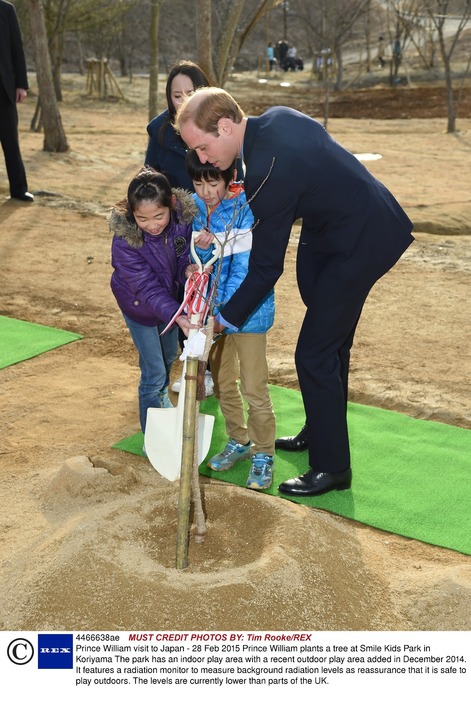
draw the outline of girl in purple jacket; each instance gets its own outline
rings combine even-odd
[[[183,283],[193,267],[188,268],[190,263],[190,242],[195,208],[190,194],[185,191],[172,189],[167,178],[150,167],[143,167],[130,183],[126,198],[115,205],[107,218],[112,236],[112,265],[114,269],[111,279],[111,287],[138,352],[141,375],[138,390],[140,425],[144,434],[148,407],[172,407],[167,391],[172,364],[177,357],[178,339],[178,325],[187,335],[192,325],[186,315],[178,316],[175,325],[162,336],[160,335],[180,306],[177,298],[178,286]]]

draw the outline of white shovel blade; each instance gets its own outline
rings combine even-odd
[[[181,471],[183,432],[183,426],[177,407],[161,409],[157,408],[150,408],[147,413],[146,428],[144,440],[145,451],[151,464],[160,475],[171,481],[179,479]],[[211,415],[199,414],[198,421],[197,453],[199,465],[208,453],[210,447],[215,418]]]
[[[144,445],[147,456],[151,464],[161,475],[169,480],[174,481],[180,477],[182,457],[184,407],[185,403],[186,373],[187,363],[185,358],[183,369],[177,407],[171,408],[149,408],[147,414]],[[203,461],[209,451],[215,419],[212,415],[198,414],[197,443],[197,453],[198,465]],[[190,316],[192,323],[196,323],[199,318],[199,314]],[[189,339],[196,335],[196,328],[189,333]]]

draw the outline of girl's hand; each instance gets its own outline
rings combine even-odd
[[[198,264],[194,263],[190,264],[189,264],[185,270],[185,278],[190,278],[193,273],[198,271]]]
[[[198,272],[199,270],[198,264],[194,263],[190,264],[189,264],[185,270],[185,277],[188,278],[195,272]],[[209,266],[203,266],[205,272],[209,273],[209,274],[213,272],[213,266],[211,265]]]
[[[194,240],[196,246],[202,249],[208,249],[212,243],[214,238],[210,232],[206,230],[201,230]]]
[[[192,324],[188,316],[184,315],[180,315],[182,316],[177,317],[175,321],[185,334],[188,338],[189,333],[191,329],[198,329],[202,326],[201,322],[197,324]]]

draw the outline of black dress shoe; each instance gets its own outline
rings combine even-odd
[[[34,200],[34,196],[32,193],[28,192],[24,192],[24,193],[17,195],[13,196],[12,194],[12,199],[27,202],[33,202]]]
[[[351,469],[338,473],[319,472],[311,469],[303,475],[288,480],[279,485],[278,490],[284,494],[294,496],[312,496],[322,494],[332,490],[342,490],[350,488],[352,477]]]
[[[303,451],[308,448],[307,431],[307,427],[305,424],[300,431],[296,436],[286,436],[275,440],[275,448],[284,450],[289,451]]]

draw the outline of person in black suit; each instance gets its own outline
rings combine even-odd
[[[5,158],[5,162],[10,188],[11,198],[31,203],[35,198],[28,190],[26,175],[19,144],[17,103],[22,103],[27,96],[28,86],[26,63],[21,32],[14,6],[5,0],[0,0],[0,139]]]
[[[203,88],[187,98],[177,113],[176,126],[187,145],[196,151],[202,162],[209,162],[224,170],[236,156],[242,155],[246,166],[245,188],[254,216],[255,225],[248,274],[238,289],[221,310],[215,325],[216,334],[225,327],[238,328],[280,277],[293,223],[302,218],[297,260],[297,282],[306,310],[295,353],[296,367],[306,415],[309,469],[305,474],[285,481],[278,488],[281,493],[295,496],[316,495],[335,489],[349,489],[352,479],[347,422],[348,376],[350,353],[356,327],[365,301],[374,283],[394,265],[413,240],[411,221],[387,188],[372,175],[358,159],[333,139],[320,123],[300,112],[286,107],[272,107],[259,117],[246,117],[237,102],[221,88]]]

